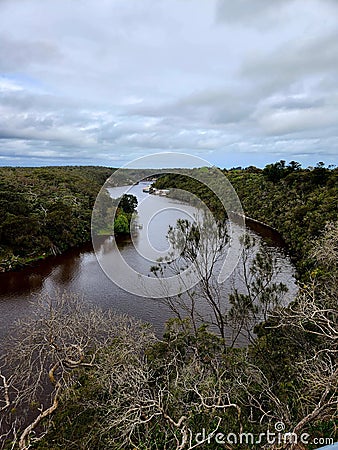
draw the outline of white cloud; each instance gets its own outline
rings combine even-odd
[[[21,86],[17,83],[12,80],[9,79],[4,77],[0,77],[0,93],[4,93],[13,92],[23,91],[23,87]]]
[[[316,154],[328,162],[337,162],[336,124],[338,105],[338,51],[336,26],[338,10],[336,0],[207,0],[146,0],[139,2],[128,0],[103,0],[99,2],[70,0],[47,1],[43,0],[3,0],[0,4],[2,23],[0,55],[0,157],[4,160],[40,161],[86,163],[122,163],[134,156],[140,156],[153,151],[170,150],[202,154],[206,152],[212,163],[220,165],[237,165],[264,164],[278,158],[293,159],[300,154],[304,164],[315,164]]]

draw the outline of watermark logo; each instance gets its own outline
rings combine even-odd
[[[275,425],[275,430],[278,432],[283,432],[285,429],[285,424],[282,422],[277,422]]]
[[[282,421],[275,423],[274,428],[263,433],[256,434],[249,432],[243,432],[239,433],[231,432],[222,432],[219,430],[208,433],[204,428],[201,432],[197,433],[191,443],[196,446],[211,444],[216,444],[222,447],[228,448],[229,445],[244,445],[255,446],[260,445],[265,448],[266,445],[273,446],[278,446],[278,448],[282,448],[299,445],[302,447],[310,445],[324,445],[328,447],[321,447],[319,448],[330,450],[335,450],[338,448],[338,444],[334,445],[334,441],[333,438],[313,438],[307,433],[298,434],[294,432],[286,432],[286,426]]]
[[[123,290],[142,297],[155,298],[170,297],[182,294],[197,284],[201,278],[201,266],[212,251],[216,251],[217,243],[216,235],[219,229],[219,225],[212,212],[200,198],[183,189],[175,190],[176,201],[167,189],[162,189],[157,197],[148,193],[150,183],[161,175],[184,175],[187,180],[198,184],[200,192],[208,192],[231,219],[235,217],[237,221],[227,220],[228,239],[227,245],[222,254],[222,261],[217,267],[217,282],[222,283],[226,281],[237,265],[241,256],[242,244],[240,237],[243,233],[244,215],[240,201],[233,187],[223,172],[204,159],[192,155],[173,153],[158,153],[134,160],[114,172],[104,185],[96,199],[92,217],[92,240],[97,260],[108,277]],[[166,245],[156,243],[153,237],[159,234],[166,237],[169,224],[174,227],[177,219],[187,220],[198,229],[201,240],[195,260],[184,266],[179,274],[165,273],[160,278],[152,274],[150,269],[161,261],[165,261],[169,264],[178,259],[182,250],[186,244],[184,233],[179,234],[179,229],[176,230],[175,239],[181,246],[174,245],[171,239],[166,240]],[[138,199],[137,214],[132,217],[130,231],[134,249],[121,253],[113,228],[118,218],[118,206],[115,199],[125,195],[135,195]],[[163,221],[157,221],[162,229],[156,229],[153,225],[160,216],[164,217]],[[121,218],[117,221],[119,226],[125,226]]]

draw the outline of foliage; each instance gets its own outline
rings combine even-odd
[[[112,199],[107,189],[103,188],[97,198],[92,216],[92,228],[93,232],[99,235],[124,234],[129,234],[130,230],[130,224],[133,213],[135,213],[138,202],[136,197],[133,195],[125,194],[120,198]]]
[[[163,296],[161,301],[170,308],[176,318],[182,320],[185,316],[190,322],[191,327],[197,335],[200,323],[216,331],[221,336],[224,348],[236,346],[240,337],[243,342],[254,341],[253,333],[255,324],[267,319],[270,312],[283,303],[284,295],[287,291],[286,285],[276,281],[279,271],[276,255],[261,242],[257,244],[256,239],[245,234],[241,238],[243,246],[238,265],[235,272],[238,287],[233,287],[230,295],[228,289],[228,283],[219,283],[218,279],[220,267],[226,256],[228,241],[228,237],[226,224],[213,222],[210,214],[201,214],[193,224],[186,220],[178,220],[176,227],[170,227],[168,237],[173,249],[181,257],[174,259],[170,253],[167,258],[158,262],[158,266],[153,266],[152,271],[162,283]],[[175,296],[167,296],[166,278],[172,274],[179,279],[179,285],[186,286],[186,277],[184,270],[193,265],[197,279],[192,288]],[[231,285],[234,279],[229,279]]]
[[[334,221],[337,215],[338,199],[338,169],[328,169],[319,164],[315,169],[303,169],[297,168],[291,171],[285,168],[285,176],[278,181],[268,181],[263,174],[249,174],[243,173],[235,175],[228,174],[230,180],[237,192],[247,215],[270,225],[279,231],[288,245],[292,254],[297,257],[297,267],[300,275],[304,275],[309,267],[307,258],[312,246],[312,240],[318,236],[328,222]]]
[[[338,371],[337,363],[338,225],[336,218],[338,170],[327,169],[320,164],[314,169],[302,169],[296,164],[280,164],[272,169],[283,172],[272,180],[268,171],[234,169],[227,173],[240,196],[248,215],[269,223],[279,229],[305,268],[305,263],[310,267],[294,301],[286,308],[280,304],[285,287],[274,282],[271,275],[274,262],[262,247],[250,267],[246,263],[247,253],[252,247],[248,240],[244,241],[243,270],[246,292],[233,291],[229,299],[222,298],[222,293],[214,290],[210,273],[206,270],[203,296],[215,308],[229,300],[232,307],[224,317],[241,327],[251,326],[253,315],[260,316],[265,321],[255,326],[256,338],[249,345],[238,348],[228,343],[219,328],[216,333],[212,323],[193,321],[193,315],[170,320],[161,339],[155,338],[150,329],[135,321],[97,310],[89,311],[79,300],[57,296],[53,301],[39,303],[35,320],[26,320],[16,326],[20,333],[10,343],[0,374],[0,406],[3,424],[10,426],[2,435],[9,439],[7,448],[64,449],[164,449],[221,448],[215,440],[216,433],[251,433],[255,436],[274,430],[276,422],[283,422],[286,431],[309,434],[310,438],[331,437],[337,441]],[[178,223],[180,234],[173,228],[168,232],[172,240],[185,234],[185,258],[196,259],[196,245],[203,243],[203,233],[184,220]],[[4,197],[8,211],[3,236],[10,235],[11,225],[28,214],[29,207],[10,191]],[[303,447],[294,443],[263,444],[237,443],[231,442],[224,448],[241,449],[287,449],[316,448],[311,443]],[[157,181],[167,187],[171,181],[190,189],[199,189],[206,201],[217,207],[209,192],[191,181],[168,175]],[[214,249],[222,249],[227,242],[227,235],[221,227],[212,244]],[[51,396],[46,396],[45,382],[51,383]],[[206,429],[205,439],[197,442],[196,437]],[[207,269],[218,261],[216,256],[205,265]],[[53,233],[57,233],[59,224],[55,215]],[[10,202],[17,205],[11,210]]]
[[[302,169],[299,163],[292,161],[286,166],[285,161],[268,165],[263,171],[250,169],[237,169],[224,172],[238,194],[245,213],[249,217],[261,221],[275,228],[281,233],[291,252],[297,259],[297,267],[300,275],[305,275],[310,267],[307,256],[312,246],[312,240],[317,237],[325,227],[326,223],[336,220],[338,207],[338,169],[325,168],[323,163],[318,163],[315,168]],[[200,185],[194,180],[185,176],[169,174],[159,178],[155,186],[159,188],[178,188],[194,193],[201,198],[214,213],[215,208],[220,213],[220,208],[214,195],[204,186]]]
[[[128,234],[129,232],[129,224],[127,216],[124,214],[122,213],[118,215],[114,222],[114,232],[118,234]]]
[[[156,339],[149,329],[134,321],[95,310],[91,312],[76,298],[62,298],[40,303],[35,321],[27,321],[20,324],[20,335],[11,346],[6,358],[7,370],[14,365],[19,369],[3,380],[0,395],[5,413],[15,419],[18,413],[13,408],[25,399],[38,417],[49,409],[47,404],[37,408],[41,401],[41,387],[45,378],[61,388],[53,391],[52,404],[59,398],[59,406],[53,410],[52,422],[35,434],[27,432],[21,421],[14,421],[14,434],[8,434],[10,448],[34,448],[39,450],[54,449],[166,449],[221,448],[215,439],[216,433],[223,433],[226,439],[233,433],[228,449],[301,449],[297,443],[288,441],[265,445],[266,441],[256,442],[261,433],[274,432],[276,423],[283,422],[286,431],[299,436],[305,432],[309,442],[304,448],[312,449],[311,441],[315,438],[336,438],[338,371],[336,355],[337,350],[337,312],[336,305],[338,278],[336,258],[338,239],[338,222],[329,225],[316,244],[312,255],[319,269],[312,283],[303,287],[291,307],[277,309],[257,331],[259,337],[247,348],[224,347],[223,339],[203,325],[195,332],[189,319],[173,319],[169,321],[162,339]],[[322,257],[328,252],[335,262],[334,266]],[[248,434],[244,441],[239,441],[244,432]]]
[[[92,212],[95,200],[102,186],[113,170],[107,167],[81,167],[0,168],[0,214],[2,218],[0,225],[0,272],[20,268],[29,263],[47,256],[59,254],[72,247],[77,246],[90,240]],[[114,231],[113,222],[113,217],[116,206],[106,190],[98,198],[99,205],[95,208],[93,219],[93,232],[105,231],[107,233]],[[117,216],[122,213],[114,232],[126,232],[125,220],[126,216],[128,220],[128,231],[131,216],[137,205],[137,199],[131,195],[124,195],[120,200]]]
[[[133,195],[128,194],[124,194],[121,198],[119,202],[119,207],[127,214],[132,214],[136,210],[138,203],[137,198]]]
[[[45,424],[44,420],[57,410],[60,401],[65,401],[83,383],[87,392],[91,392],[95,385],[89,390],[87,371],[96,367],[105,359],[105,351],[117,351],[121,353],[121,341],[126,352],[127,347],[135,356],[145,341],[149,345],[153,340],[153,335],[150,329],[132,318],[115,314],[110,310],[104,312],[97,308],[90,308],[75,294],[57,293],[52,296],[41,296],[34,306],[34,316],[17,322],[15,332],[7,343],[5,355],[0,366],[0,408],[1,412],[0,425],[0,437],[15,436],[15,441],[20,449],[25,449],[34,443],[34,431]]]
[[[111,175],[112,169],[101,167],[72,167],[8,168],[4,167],[0,168],[0,214],[2,218],[0,225],[0,271],[19,268],[32,261],[50,255],[60,253],[71,247],[79,245],[90,240],[90,227],[92,210],[96,196],[107,177]]]

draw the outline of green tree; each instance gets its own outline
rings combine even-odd
[[[114,222],[114,230],[116,234],[129,234],[129,222],[127,217],[124,213],[120,213],[117,217]]]
[[[273,164],[269,164],[264,168],[263,173],[264,177],[268,180],[273,182],[277,182],[281,179],[286,175],[285,163],[284,159],[280,161]]]
[[[128,194],[124,194],[121,198],[119,202],[119,207],[127,214],[132,214],[136,210],[138,203],[137,199],[134,195]]]

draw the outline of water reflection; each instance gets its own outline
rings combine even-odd
[[[155,299],[137,297],[119,288],[105,275],[98,263],[91,244],[87,244],[78,249],[71,250],[62,255],[46,259],[34,267],[25,269],[19,272],[0,273],[0,341],[8,332],[10,325],[17,319],[31,315],[31,302],[35,302],[39,294],[52,294],[58,291],[66,290],[77,293],[82,296],[84,302],[97,305],[105,309],[112,308],[118,312],[130,314],[145,321],[152,323],[158,333],[162,333],[164,323],[173,315],[161,302]],[[165,213],[155,215],[149,229],[152,239],[151,243],[156,250],[163,251],[168,247],[166,236],[169,224],[175,225],[176,219],[183,216],[175,208],[179,203],[164,197],[155,197],[142,192],[142,184],[133,188],[133,193],[137,195],[140,201],[147,200],[144,204],[148,209],[147,214],[154,209],[154,204],[157,208],[164,207],[169,208]],[[144,250],[146,230],[142,228],[139,233],[132,238],[121,238],[117,240],[118,248],[126,261],[147,275],[152,264],[149,259],[141,256],[137,249]],[[293,274],[294,270],[289,258],[285,256],[283,252],[276,250],[282,269],[281,280],[287,283],[292,293],[295,289]],[[101,247],[102,255],[110,259],[114,266],[114,253],[118,250],[110,238],[102,238]],[[121,193],[118,187],[113,193],[117,198]],[[141,211],[138,219],[142,224],[143,216]],[[229,292],[232,284],[228,282]]]

